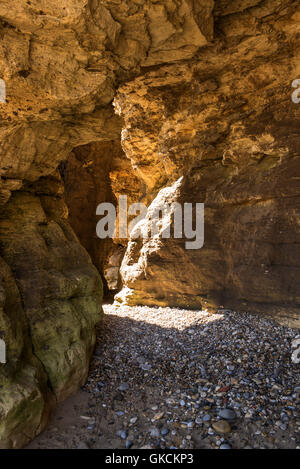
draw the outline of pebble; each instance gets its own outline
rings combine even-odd
[[[117,431],[117,436],[118,436],[122,439],[126,440],[127,436],[128,436],[126,431],[124,430],[121,430]]]
[[[146,364],[144,363],[140,365],[140,368],[145,371],[147,371],[151,370],[152,366],[150,364]]]
[[[214,422],[212,425],[213,429],[218,433],[224,434],[232,432],[231,431],[231,427],[230,425],[227,421],[223,420],[219,420],[221,421]]]
[[[151,429],[150,432],[150,436],[153,437],[159,438],[160,436],[160,432],[158,428],[155,427]]]
[[[235,420],[236,418],[236,414],[233,410],[226,408],[221,410],[220,409],[219,415],[222,419],[231,420]]]
[[[133,424],[135,424],[137,422],[138,418],[136,417],[134,417],[130,419],[130,423]]]
[[[291,361],[291,344],[298,331],[277,324],[272,319],[246,313],[224,312],[211,313],[172,308],[130,307],[126,306],[104,305],[104,325],[98,326],[98,359],[92,362],[90,374],[84,389],[90,393],[93,408],[80,412],[95,416],[96,425],[89,433],[91,441],[99,441],[98,428],[105,424],[105,434],[101,437],[109,449],[109,438],[113,443],[118,426],[126,433],[125,441],[135,441],[135,447],[193,449],[204,445],[210,448],[244,448],[248,446],[255,448],[296,448],[300,443],[297,433],[299,387],[299,367]],[[83,425],[78,435],[78,440],[84,440],[87,426]],[[193,436],[195,432],[199,435],[196,443]],[[230,444],[221,436],[230,437]],[[87,425],[92,426],[89,416]]]
[[[118,389],[121,391],[127,391],[129,389],[129,385],[126,383],[122,383],[119,387]]]
[[[153,418],[153,420],[154,420],[156,421],[161,419],[162,417],[163,419],[164,413],[165,412],[160,412],[156,414],[155,414]]]

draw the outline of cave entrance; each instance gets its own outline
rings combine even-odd
[[[69,221],[79,240],[90,255],[93,262],[102,277],[104,288],[104,297],[108,299],[113,297],[121,288],[120,267],[127,245],[127,240],[121,239],[98,239],[96,232],[96,225],[100,218],[96,214],[96,208],[100,203],[109,202],[117,206],[118,195],[125,194],[132,200],[136,200],[139,192],[139,183],[134,175],[130,161],[123,152],[120,141],[112,141],[91,143],[83,146],[77,147],[72,151],[67,160],[60,165],[60,172],[64,182],[65,190],[65,198],[69,211]]]

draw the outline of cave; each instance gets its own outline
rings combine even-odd
[[[125,252],[125,247],[121,240],[115,242],[110,238],[100,240],[96,234],[97,217],[96,212],[98,205],[104,202],[109,202],[116,205],[118,194],[126,189],[122,186],[122,180],[126,180],[129,187],[129,179],[131,175],[134,188],[135,183],[130,164],[122,150],[120,140],[103,143],[93,143],[75,148],[66,161],[61,164],[60,173],[64,183],[66,203],[68,207],[70,224],[80,241],[91,257],[101,276],[104,289],[104,296],[108,298],[120,289],[121,283],[119,271],[121,262]],[[122,169],[123,173],[118,175],[121,180],[120,187],[117,187],[117,171]]]
[[[275,429],[268,433],[266,447],[300,447],[294,432],[299,388],[295,383],[299,379],[300,257],[300,144],[299,63],[300,8],[295,0],[199,0],[157,1],[65,0],[49,2],[42,0],[2,0],[0,6],[0,439],[0,449],[23,448],[47,429],[57,406],[84,389],[95,395],[93,407],[106,385],[110,390],[101,417],[115,424],[124,413],[117,403],[126,401],[127,386],[114,373],[128,345],[124,368],[131,377],[130,357],[143,340],[157,339],[136,364],[138,377],[149,392],[136,388],[131,399],[140,402],[139,416],[125,415],[124,429],[115,428],[108,441],[109,423],[102,431],[104,444],[124,448],[157,448],[260,447],[264,428],[254,426],[270,418]],[[126,196],[129,204],[144,204],[148,211],[138,226],[150,229],[154,212],[163,212],[155,237],[135,237],[135,228],[125,238],[119,234],[117,217],[116,236],[100,239],[96,233],[98,204],[111,203],[120,214],[119,197]],[[176,218],[160,209],[176,205],[180,207],[204,205],[204,241],[198,249],[187,248],[186,235],[165,236],[165,229],[174,228]],[[161,412],[151,393],[156,382],[164,389],[159,361],[181,391],[166,390],[163,399],[184,413],[177,418],[175,409]],[[138,425],[148,398],[150,427],[134,444],[134,425]],[[234,420],[252,438],[251,442],[236,438]],[[180,354],[182,341],[190,345],[191,366],[184,351]],[[98,376],[107,370],[115,377],[103,384]],[[197,384],[187,389],[181,373],[189,383],[188,369]],[[164,362],[158,351],[164,348],[167,357],[170,337],[170,359]],[[205,370],[206,362],[215,370],[221,368],[220,377]],[[243,416],[237,402],[246,393]],[[239,353],[244,339],[252,352]],[[271,402],[279,402],[280,411],[271,413]],[[192,212],[191,226],[197,227],[196,211]],[[95,424],[91,416],[86,419],[92,432]],[[157,371],[149,362],[157,356]],[[224,334],[224,348],[216,342]],[[174,429],[167,418],[172,413]],[[115,383],[118,394],[110,389]]]

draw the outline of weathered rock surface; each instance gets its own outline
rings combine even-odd
[[[101,316],[101,282],[97,269],[102,270],[113,244],[95,240],[95,205],[125,193],[131,201],[141,200],[154,207],[165,199],[181,202],[206,203],[205,246],[196,252],[184,249],[184,240],[164,240],[160,234],[151,241],[130,240],[122,267],[125,291],[120,295],[132,304],[232,307],[270,312],[294,324],[298,323],[300,302],[298,282],[300,265],[299,238],[299,107],[291,101],[291,82],[300,76],[299,4],[291,0],[198,0],[159,1],[141,0],[64,0],[50,2],[43,0],[2,0],[0,6],[0,78],[6,82],[6,103],[0,103],[0,282],[0,332],[7,345],[7,363],[0,366],[0,446],[21,447],[42,429],[55,402],[66,397],[84,382],[95,338],[94,326]],[[57,168],[63,161],[65,169],[66,198],[70,209],[70,220]],[[70,226],[70,222],[95,263],[95,268]],[[127,240],[117,239],[118,244],[125,247]],[[120,134],[126,158],[120,149]],[[117,260],[107,265],[115,269]]]
[[[118,226],[116,226],[116,236],[113,240],[109,238],[101,240],[96,235],[96,225],[100,218],[96,213],[97,206],[103,202],[109,202],[117,207],[119,195],[127,194],[129,204],[138,200],[141,195],[142,190],[140,181],[135,175],[129,159],[127,159],[121,147],[120,139],[115,141],[96,143],[76,148],[61,167],[65,189],[65,197],[69,212],[69,221],[80,241],[90,255],[94,264],[102,275],[105,291],[106,292],[113,287],[107,288],[106,271],[110,269],[107,274],[113,283],[117,282],[121,287],[119,272],[120,264],[124,253],[124,249],[127,244],[127,239],[119,239],[118,234]]]
[[[61,185],[58,177],[44,178],[35,184],[29,184],[20,191],[15,193],[1,211],[0,224],[1,267],[2,277],[2,299],[1,330],[7,346],[7,363],[1,366],[0,387],[0,447],[19,446],[35,436],[45,422],[44,416],[55,401],[59,401],[78,389],[85,381],[95,340],[95,332],[94,327],[101,317],[102,286],[98,273],[66,221],[67,210],[61,197]]]
[[[148,199],[153,200],[151,207],[164,205],[164,187],[173,185],[176,180],[180,186],[172,196],[172,202],[205,202],[205,244],[201,250],[185,250],[184,239],[162,239],[162,230],[158,237],[144,242],[131,239],[121,269],[125,286],[118,299],[129,304],[164,305],[199,307],[217,307],[221,305],[231,308],[271,313],[294,324],[299,324],[299,282],[300,264],[299,237],[300,107],[291,101],[291,82],[300,74],[299,23],[299,7],[281,2],[266,2],[255,8],[247,8],[246,12],[230,15],[222,1],[227,16],[218,19],[218,27],[221,33],[211,46],[200,50],[196,58],[187,64],[162,66],[122,86],[116,99],[116,108],[125,120],[125,129],[122,133],[124,150],[132,160],[147,188]]]
[[[55,396],[58,401],[71,393],[84,381],[95,338],[94,326],[101,316],[101,283],[97,272],[69,226],[60,183],[54,174],[59,164],[67,160],[73,149],[79,146],[100,142],[106,145],[120,140],[122,122],[111,106],[118,85],[139,74],[144,67],[190,58],[213,38],[213,1],[148,2],[97,0],[63,0],[59,2],[12,0],[2,0],[0,7],[0,77],[6,83],[6,102],[0,104],[0,200],[2,205],[0,229],[1,279],[1,335],[8,345],[7,362],[0,370],[0,439],[2,447],[21,446],[42,429]],[[71,169],[66,178],[67,198],[73,195],[71,185],[76,184],[78,192],[71,210],[70,222],[74,225],[83,244],[93,256],[96,266],[101,270],[108,247],[94,247],[94,233],[90,240],[87,236],[91,231],[93,204],[85,211],[87,232],[82,231],[76,217],[83,206],[77,203],[82,190],[92,190],[90,178],[99,177],[95,182],[99,189],[93,196],[107,198],[109,189],[101,179],[109,174],[110,155],[108,150],[97,154],[95,174],[79,169],[84,162],[84,149],[70,156]],[[129,162],[122,156],[123,160],[110,174],[112,185],[116,192],[131,181],[119,182],[118,177],[128,170]],[[139,182],[133,191],[139,192]]]

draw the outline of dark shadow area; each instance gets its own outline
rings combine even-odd
[[[110,297],[120,289],[120,282],[119,269],[124,253],[124,246],[110,239],[98,239],[96,232],[96,226],[99,219],[96,214],[97,205],[107,201],[117,207],[117,201],[112,189],[111,175],[118,161],[125,157],[118,141],[108,141],[110,142],[93,143],[75,148],[64,163],[60,164],[60,171],[65,185],[65,198],[69,211],[69,221],[80,242],[89,253],[102,278],[104,290],[104,296]]]

